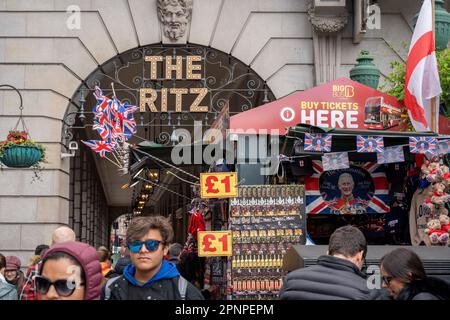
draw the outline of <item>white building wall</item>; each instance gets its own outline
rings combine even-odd
[[[59,224],[68,222],[69,173],[69,160],[60,160],[62,120],[70,99],[82,80],[99,65],[118,54],[141,45],[161,42],[160,28],[156,12],[156,0],[0,0],[0,84],[11,84],[20,89],[24,99],[24,115],[32,137],[47,146],[49,163],[44,166],[42,182],[31,183],[33,173],[29,170],[15,170],[7,168],[0,172],[0,251],[4,254],[16,253],[26,265],[36,245],[49,242],[52,230]],[[265,80],[278,99],[294,91],[307,89],[315,84],[313,37],[312,27],[309,22],[305,0],[195,0],[188,42],[212,47],[230,54],[247,64]],[[370,31],[359,45],[352,45],[352,21],[348,23],[343,35],[340,74],[346,76],[361,48],[369,48],[384,76],[389,73],[389,61],[397,59],[405,59],[406,51],[399,45],[403,41],[408,43],[412,33],[410,20],[419,7],[419,0],[388,1],[380,0],[382,14],[382,24],[390,27]],[[5,138],[7,131],[15,125],[18,113],[18,98],[12,91],[0,90],[0,139]],[[81,9],[81,30],[71,30],[65,25],[69,14],[65,11],[69,5],[78,5]]]

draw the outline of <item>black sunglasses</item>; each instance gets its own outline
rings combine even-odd
[[[36,291],[42,294],[46,294],[49,290],[51,285],[53,285],[56,291],[59,296],[66,297],[71,296],[76,289],[76,287],[70,280],[66,279],[57,280],[53,282],[46,278],[42,276],[35,276]],[[80,283],[80,286],[85,284],[84,283]]]
[[[394,279],[392,276],[382,276],[382,280],[385,284],[389,286],[391,281]]]

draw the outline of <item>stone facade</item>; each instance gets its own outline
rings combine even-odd
[[[42,182],[31,183],[32,171],[5,169],[0,173],[0,251],[4,254],[17,254],[25,265],[37,244],[49,242],[52,230],[60,224],[69,223],[69,160],[59,158],[63,148],[61,142],[62,121],[71,98],[83,79],[100,65],[115,55],[138,46],[163,42],[161,28],[158,17],[156,0],[0,0],[0,84],[15,85],[23,94],[25,118],[33,138],[47,146],[49,163],[45,165]],[[245,63],[263,78],[276,97],[280,98],[297,90],[304,90],[322,82],[347,75],[361,49],[369,49],[384,78],[389,72],[389,61],[406,59],[407,50],[402,46],[402,42],[409,43],[412,33],[412,17],[419,10],[420,0],[378,0],[382,12],[380,30],[369,30],[359,44],[353,44],[352,1],[347,0],[348,21],[343,21],[334,34],[317,34],[318,30],[327,32],[326,23],[311,14],[307,0],[194,0],[191,19],[186,42],[212,47],[230,54]],[[16,123],[18,99],[13,91],[0,90],[0,138]],[[79,29],[67,24],[73,13],[65,12],[71,4],[81,8]],[[115,194],[107,194],[106,198],[112,198]]]

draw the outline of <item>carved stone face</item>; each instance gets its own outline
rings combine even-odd
[[[186,31],[187,25],[191,16],[192,6],[192,1],[186,0],[158,0],[158,10],[159,18],[163,26],[163,31],[166,37],[170,39],[175,41],[184,36]]]

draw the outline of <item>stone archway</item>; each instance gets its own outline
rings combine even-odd
[[[133,49],[116,56],[100,66],[85,79],[74,94],[65,116],[62,137],[66,146],[72,141],[91,139],[99,139],[98,134],[92,130],[93,114],[91,110],[96,103],[93,93],[96,86],[100,87],[105,95],[109,96],[113,95],[112,82],[117,97],[122,101],[141,106],[141,112],[135,114],[139,130],[130,142],[137,143],[144,139],[163,144],[169,144],[171,134],[175,129],[182,128],[192,131],[194,121],[200,121],[205,129],[217,125],[217,119],[225,113],[232,115],[259,106],[276,98],[262,78],[248,66],[230,55],[215,49],[199,45],[167,46],[156,44]],[[114,167],[94,154],[79,142],[79,150],[71,161],[70,176],[70,190],[69,221],[82,241],[97,244],[109,238],[104,229],[109,231],[109,227],[99,229],[98,226],[110,226],[116,217],[128,211],[131,205],[132,190],[123,190],[119,187],[129,181],[129,177],[121,177],[116,174]],[[159,193],[154,201],[173,206],[183,206],[182,200]],[[142,89],[154,99],[149,103],[142,104]],[[189,192],[179,184],[174,187],[181,192]],[[169,215],[170,210],[158,208],[160,213]],[[185,91],[182,99],[178,94],[177,90]]]

